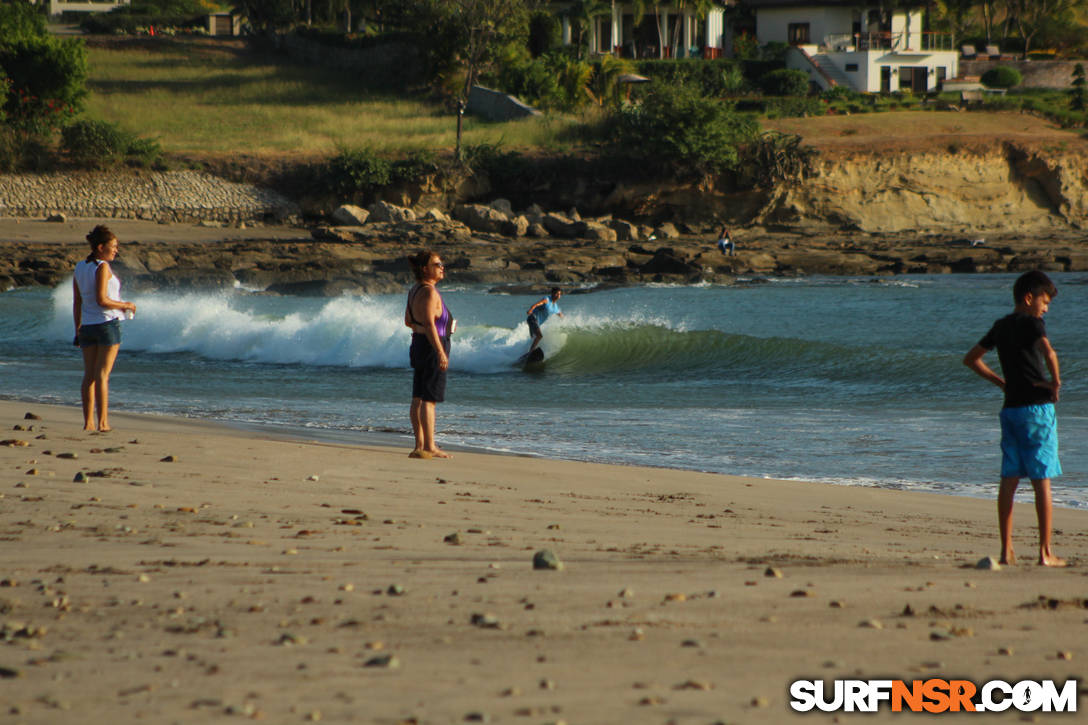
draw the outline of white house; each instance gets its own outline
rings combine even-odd
[[[642,3],[645,9],[641,16],[635,14],[635,5],[621,0],[611,0],[609,12],[593,17],[588,28],[588,38],[581,39],[595,53],[616,55],[633,58],[721,57],[726,48],[724,8],[734,4],[734,0],[721,0],[712,4],[702,18],[690,7],[677,7],[677,2]],[[568,45],[575,41],[573,29],[575,22],[570,12],[579,4],[568,1],[551,2],[550,7],[560,18],[563,43]]]
[[[959,53],[953,49],[951,34],[923,32],[924,0],[899,4],[893,10],[879,0],[746,0],[746,4],[755,11],[757,40],[761,43],[784,42],[791,46],[786,66],[808,72],[811,81],[822,89],[843,86],[862,92],[906,91],[920,93],[935,89],[945,80],[958,76]]]

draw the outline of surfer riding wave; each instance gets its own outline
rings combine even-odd
[[[553,313],[563,318],[563,314],[558,305],[562,292],[560,288],[556,287],[551,289],[550,296],[541,299],[528,308],[526,321],[532,338],[532,342],[527,355],[531,355],[537,348],[542,340],[543,334],[540,327]]]

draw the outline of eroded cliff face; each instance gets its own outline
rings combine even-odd
[[[917,232],[922,233],[956,233],[1078,230],[1088,228],[1088,150],[1034,149],[1007,143],[989,150],[912,153],[903,151],[818,160],[818,172],[803,183],[774,190],[753,222],[786,227],[828,225],[879,233]]]

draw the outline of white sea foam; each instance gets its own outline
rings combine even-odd
[[[137,319],[122,323],[125,349],[157,353],[191,353],[214,360],[352,367],[407,368],[410,333],[404,325],[402,301],[396,297],[344,296],[322,300],[286,300],[282,298],[258,298],[229,291],[218,293],[190,293],[151,292],[139,294]],[[508,327],[472,323],[463,317],[452,340],[451,369],[483,373],[506,373],[527,348],[529,338],[523,323]],[[622,316],[577,312],[549,320],[541,347],[549,358],[563,349],[571,330],[603,331],[636,325],[668,325],[668,320],[635,310],[624,310]],[[58,286],[53,293],[54,321],[49,335],[70,334],[72,293],[71,283]]]

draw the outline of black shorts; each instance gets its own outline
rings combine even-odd
[[[440,369],[438,362],[438,355],[425,334],[413,333],[410,349],[410,363],[414,371],[413,379],[412,398],[418,398],[430,402],[443,402],[445,398],[447,374],[445,370]],[[450,339],[447,337],[442,339],[443,348],[448,357],[450,350]]]
[[[540,326],[536,319],[535,315],[529,315],[526,321],[529,327],[531,336],[535,337],[542,334]]]
[[[100,345],[106,346],[117,345],[121,343],[121,328],[119,320],[111,320],[104,323],[89,325],[81,325],[78,335],[79,346],[83,348]]]

